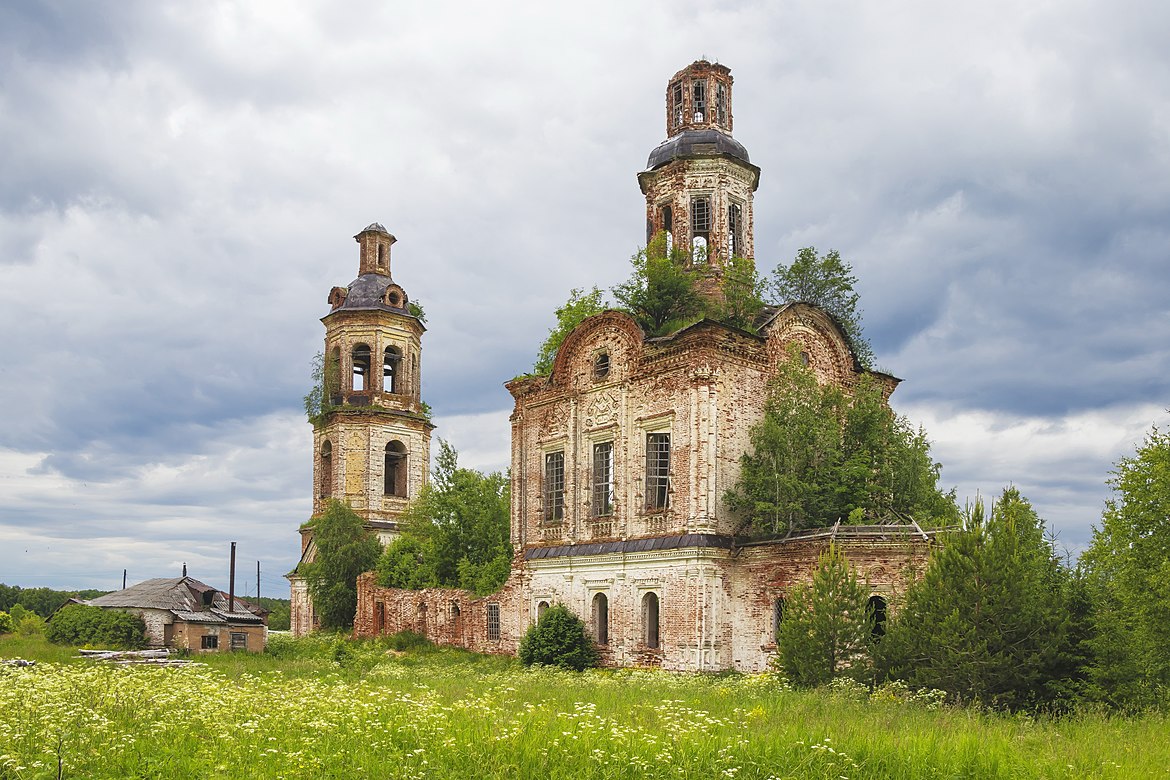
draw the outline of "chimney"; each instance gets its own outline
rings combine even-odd
[[[182,577],[185,578],[187,577],[187,567],[185,562],[183,562],[182,567]]]
[[[235,583],[236,555],[236,542],[231,542],[230,563],[229,588],[229,605],[228,613],[235,613],[234,591]]]

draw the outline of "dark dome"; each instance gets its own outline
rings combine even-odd
[[[392,286],[397,287],[390,277],[379,274],[363,274],[349,284],[347,296],[338,308],[340,310],[378,310],[403,313],[408,313],[405,309],[392,307],[385,303],[385,295],[388,288]]]
[[[751,166],[749,155],[745,147],[729,135],[714,129],[684,131],[667,139],[652,151],[648,159],[647,170],[653,170],[675,159],[712,156],[729,156]]]

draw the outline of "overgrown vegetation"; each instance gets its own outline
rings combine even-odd
[[[515,660],[428,647],[389,654],[389,641],[352,642],[330,635],[282,642],[282,655],[230,653],[201,656],[199,665],[170,669],[133,668],[79,661],[60,663],[60,649],[0,636],[0,655],[10,658],[13,646],[43,662],[28,669],[0,668],[0,775],[30,779],[65,777],[383,777],[391,767],[396,777],[524,777],[641,780],[648,778],[892,778],[982,777],[1123,779],[1160,776],[1170,762],[1165,716],[1115,718],[1090,711],[1059,719],[1029,718],[941,706],[930,692],[915,694],[896,684],[869,691],[852,683],[811,691],[791,690],[778,675],[682,675],[643,670],[570,672],[546,667],[524,668]]]
[[[923,429],[914,429],[906,418],[896,415],[885,402],[881,386],[871,376],[863,376],[850,395],[833,385],[821,385],[794,348],[779,366],[766,401],[763,419],[750,430],[751,449],[742,456],[740,480],[726,493],[726,500],[742,519],[744,532],[760,535],[781,534],[795,529],[823,526],[838,521],[886,520],[912,518],[925,525],[946,525],[958,519],[953,493],[944,493],[937,487],[941,466],[930,458],[929,442]]]
[[[401,534],[386,549],[377,562],[378,580],[383,586],[413,589],[429,587],[458,587],[482,595],[497,590],[510,573],[511,551],[509,539],[509,479],[500,472],[488,474],[458,466],[458,453],[441,438],[431,481],[411,503],[399,522]]]
[[[24,588],[0,583],[0,611],[12,612],[15,606],[19,605],[43,618],[48,618],[71,598],[86,600],[105,595],[108,591],[90,589],[69,591],[46,588]]]
[[[89,646],[114,649],[139,649],[147,646],[144,621],[139,617],[123,611],[70,603],[57,611],[47,623],[46,638],[53,643],[80,646]]]
[[[551,666],[577,671],[596,666],[599,661],[599,653],[592,640],[588,635],[584,622],[563,604],[554,604],[544,611],[535,624],[530,627],[522,638],[518,650],[518,657],[525,666],[537,664]]]
[[[607,308],[603,292],[596,286],[587,292],[583,289],[575,288],[570,292],[570,296],[566,303],[556,309],[557,323],[541,346],[533,370],[533,374],[544,375],[550,373],[558,350],[570,332],[589,316],[603,312]]]
[[[364,526],[362,520],[347,503],[331,498],[322,513],[312,518],[306,525],[312,529],[317,552],[313,563],[302,564],[299,573],[306,578],[310,597],[324,629],[352,627],[356,608],[356,580],[360,574],[373,568],[381,551],[380,543]]]
[[[629,313],[648,336],[660,336],[669,334],[701,318],[704,310],[704,302],[697,290],[694,270],[687,268],[689,259],[685,251],[678,248],[668,252],[665,233],[660,233],[644,248],[631,257],[632,273],[629,279],[613,288],[612,292],[620,308]]]

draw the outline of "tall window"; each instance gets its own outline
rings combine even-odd
[[[397,393],[401,392],[400,382],[402,356],[400,350],[392,346],[386,348],[384,353],[383,370],[383,388],[386,393]]]
[[[692,96],[693,122],[704,122],[706,115],[707,93],[707,85],[705,80],[696,80],[692,82]]]
[[[785,602],[782,597],[778,597],[773,601],[772,622],[772,638],[774,642],[778,635],[779,630],[784,617],[785,606]]]
[[[407,493],[407,450],[405,445],[400,441],[395,440],[388,443],[385,450],[384,477],[384,494],[388,496],[406,497]]]
[[[716,82],[716,120],[722,126],[726,127],[728,123],[727,108],[727,97],[725,84],[721,82]]]
[[[594,596],[592,604],[592,612],[594,631],[594,638],[597,643],[601,645],[608,644],[608,597],[603,593],[599,593]]]
[[[546,453],[545,460],[544,489],[544,521],[549,522],[558,522],[564,518],[564,451]]]
[[[877,595],[870,597],[867,603],[867,612],[871,625],[871,632],[873,639],[878,640],[885,634],[887,613],[887,604],[885,599]]]
[[[666,241],[666,249],[668,256],[673,249],[673,214],[671,205],[664,205],[661,209],[663,229],[665,233]]]
[[[665,510],[668,506],[669,492],[670,448],[670,433],[649,433],[646,442],[646,510]]]
[[[659,600],[657,594],[650,592],[644,596],[642,608],[644,643],[647,648],[659,648]]]
[[[593,449],[592,516],[597,517],[612,515],[613,510],[614,487],[613,476],[613,441],[608,442],[595,443]]]
[[[367,390],[371,364],[371,352],[370,347],[364,344],[357,344],[352,351],[352,384],[351,389],[358,392]]]
[[[341,352],[339,347],[334,347],[330,352],[324,368],[324,380],[327,391],[328,401],[331,405],[338,405],[342,404],[341,387]]]
[[[497,603],[488,603],[486,609],[486,614],[487,632],[489,641],[499,641],[501,636],[500,619],[500,605]]]
[[[684,117],[683,94],[683,86],[681,81],[673,83],[671,87],[672,105],[672,127],[676,129],[682,125]]]
[[[332,485],[332,446],[330,441],[326,439],[321,446],[319,476],[319,497],[326,498],[331,495]]]
[[[711,225],[711,216],[710,199],[705,196],[693,198],[691,202],[692,262],[698,264],[706,263],[707,259]]]
[[[744,257],[742,207],[736,203],[731,203],[728,208],[729,257]]]

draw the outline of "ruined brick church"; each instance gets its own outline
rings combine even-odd
[[[788,590],[811,577],[818,556],[831,541],[844,551],[880,616],[927,560],[933,535],[915,525],[829,526],[766,542],[744,543],[732,536],[738,524],[722,496],[736,482],[752,426],[763,417],[767,388],[780,362],[794,349],[822,382],[851,388],[865,372],[837,321],[813,305],[794,303],[762,312],[754,334],[706,319],[664,337],[648,338],[630,315],[612,310],[588,318],[565,338],[549,375],[516,379],[506,384],[516,404],[511,418],[511,542],[515,554],[511,575],[499,591],[482,599],[457,589],[410,591],[378,587],[371,572],[360,577],[355,633],[368,636],[410,629],[441,643],[487,652],[514,653],[524,632],[554,603],[564,603],[586,622],[608,665],[655,665],[675,670],[764,669],[775,648],[775,632]],[[345,498],[384,540],[395,534],[395,519],[425,482],[431,428],[417,399],[423,326],[409,312],[406,293],[391,280],[389,250],[395,238],[375,223],[359,234],[361,275],[347,288],[334,288],[326,318],[326,358],[338,380],[328,389],[335,404],[314,431],[314,511],[329,497]],[[700,60],[672,76],[666,90],[666,139],[653,150],[637,181],[646,199],[647,236],[665,233],[669,246],[684,248],[703,294],[717,295],[724,266],[733,257],[753,257],[753,198],[761,173],[733,135],[732,76],[728,67]],[[293,632],[311,631],[314,621],[303,579],[292,573]],[[313,559],[312,534],[303,534],[302,560]],[[899,380],[877,372],[874,377],[891,393]]]

